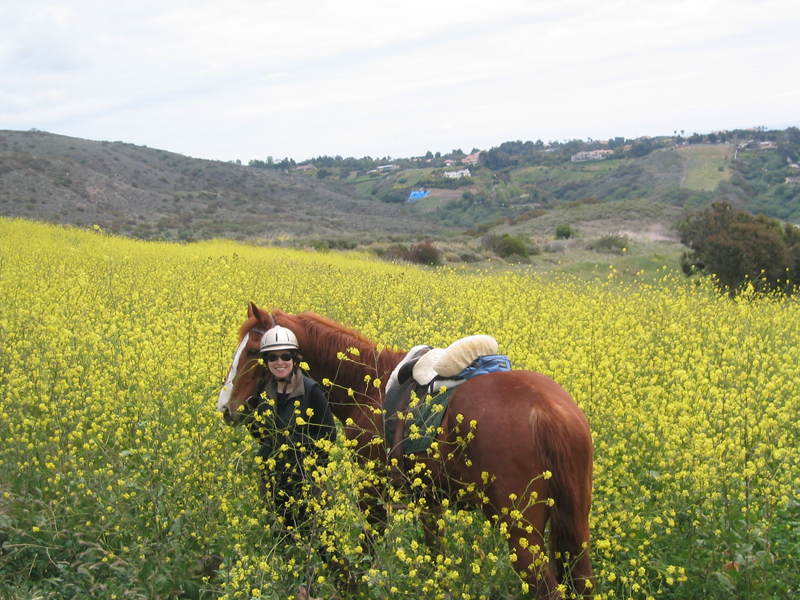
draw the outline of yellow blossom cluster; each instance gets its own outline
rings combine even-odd
[[[591,554],[598,598],[669,598],[788,597],[800,587],[798,494],[800,490],[800,304],[794,299],[760,298],[746,291],[733,300],[716,295],[710,286],[690,284],[668,270],[653,284],[608,279],[600,270],[594,282],[564,276],[546,279],[525,271],[486,273],[389,265],[363,255],[316,254],[216,241],[185,245],[132,241],[102,233],[0,218],[0,545],[0,596],[16,598],[16,589],[46,592],[62,580],[85,597],[199,595],[227,598],[292,597],[300,584],[333,593],[337,588],[329,557],[344,557],[372,597],[480,598],[511,597],[528,587],[514,575],[502,525],[448,503],[437,525],[447,533],[443,550],[426,549],[417,517],[425,510],[425,497],[387,496],[388,523],[381,533],[358,505],[361,491],[381,484],[381,472],[355,459],[342,434],[325,467],[314,471],[315,542],[282,533],[257,493],[256,444],[245,431],[224,426],[214,405],[250,301],[291,312],[312,310],[352,326],[388,348],[406,348],[423,343],[443,348],[466,334],[491,334],[516,368],[536,370],[554,378],[577,400],[591,424],[595,445]],[[380,387],[388,373],[365,377],[365,387]],[[351,348],[341,348],[341,360],[360,360]],[[320,544],[326,548],[328,562],[313,556]]]

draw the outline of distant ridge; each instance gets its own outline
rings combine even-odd
[[[322,181],[276,170],[257,169],[238,164],[189,158],[175,153],[119,142],[98,142],[40,132],[5,131],[0,131],[0,214],[66,224],[94,225],[129,236],[147,239],[186,240],[220,237],[249,240],[360,233],[434,235],[442,229],[434,223],[398,206],[358,198],[352,189],[331,180]]]
[[[166,151],[119,142],[91,141],[36,131],[0,131],[0,215],[101,228],[135,238],[191,241],[219,237],[258,243],[277,243],[327,248],[350,248],[415,239],[475,238],[488,232],[516,234],[537,243],[554,235],[554,226],[580,223],[579,235],[601,235],[622,229],[635,235],[639,224],[643,236],[675,238],[674,226],[680,215],[721,199],[741,209],[800,224],[800,129],[792,126],[784,131],[747,130],[649,138],[553,142],[508,142],[484,151],[439,153],[409,158],[349,158],[322,156],[297,164],[292,160],[253,160],[248,164],[197,159]]]

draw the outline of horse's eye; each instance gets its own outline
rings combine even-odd
[[[260,350],[256,348],[251,348],[253,349],[249,349],[247,353],[248,356],[255,356],[260,354]]]

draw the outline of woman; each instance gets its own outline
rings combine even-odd
[[[257,460],[262,471],[260,479],[260,492],[265,499],[271,497],[274,501],[276,512],[285,527],[297,528],[306,522],[306,501],[310,488],[307,457],[314,457],[316,466],[322,466],[327,462],[328,454],[321,440],[336,441],[336,430],[325,392],[317,382],[302,373],[299,364],[301,358],[296,335],[286,327],[275,326],[263,335],[260,349],[271,376],[260,394],[261,398],[251,425],[251,431],[261,444]]]

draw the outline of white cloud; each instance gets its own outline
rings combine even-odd
[[[413,0],[403,3],[247,0],[101,2],[93,0],[52,2],[29,0],[0,7],[0,128],[25,129],[32,127],[91,139],[119,139],[204,157],[225,159],[288,155],[299,159],[321,154],[404,156],[459,147],[488,147],[512,139],[626,136],[796,122],[800,83],[790,75],[800,66],[800,4],[784,0],[673,0],[563,1],[427,2]]]

